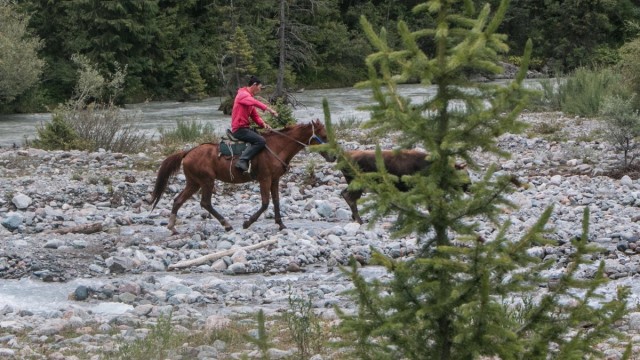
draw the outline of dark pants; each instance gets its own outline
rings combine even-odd
[[[239,159],[249,161],[256,155],[265,147],[266,143],[265,139],[261,135],[249,128],[241,128],[232,134],[232,135],[239,140],[247,142],[251,144],[244,150]]]

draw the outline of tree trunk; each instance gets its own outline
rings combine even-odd
[[[283,96],[284,92],[284,80],[285,66],[286,44],[285,31],[286,25],[285,0],[280,0],[280,16],[279,39],[279,66],[277,76],[277,80],[275,94],[272,96],[276,99]]]
[[[47,234],[52,233],[62,234],[75,233],[90,234],[103,231],[102,223],[92,223],[90,224],[85,224],[72,227],[61,228],[47,231],[43,232]]]
[[[168,265],[168,270],[187,267],[195,265],[200,265],[207,262],[211,261],[216,260],[225,256],[229,256],[240,250],[251,250],[261,248],[276,243],[278,239],[273,239],[265,241],[256,244],[243,247],[230,249],[226,250],[216,253],[210,254],[193,259],[181,261],[175,264]]]

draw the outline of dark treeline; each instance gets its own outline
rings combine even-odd
[[[117,66],[126,66],[127,76],[121,102],[168,99],[191,100],[206,96],[231,94],[239,84],[244,84],[247,74],[257,74],[280,91],[309,88],[350,86],[367,77],[364,59],[372,50],[359,25],[360,16],[364,15],[377,29],[386,27],[390,44],[399,43],[396,27],[397,20],[403,20],[412,28],[424,28],[435,21],[422,13],[414,14],[410,9],[424,1],[412,0],[127,0],[120,1],[78,0],[72,1],[25,0],[14,2],[19,11],[30,16],[28,30],[43,41],[38,55],[45,62],[40,83],[16,98],[8,111],[27,111],[30,104],[55,104],[69,98],[73,93],[77,78],[76,64],[71,60],[73,54],[84,54],[99,71],[107,73],[116,71]],[[640,14],[640,5],[635,0],[513,0],[499,31],[508,35],[509,55],[505,60],[517,64],[527,39],[532,38],[534,45],[532,67],[546,70],[551,74],[569,71],[579,66],[616,63],[618,47],[636,37]],[[478,12],[487,0],[474,0]],[[425,41],[419,45],[427,50],[434,45]],[[495,9],[499,0],[489,0]]]

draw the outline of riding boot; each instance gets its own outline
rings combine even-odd
[[[243,172],[244,172],[248,171],[249,167],[249,161],[251,160],[252,150],[253,145],[249,144],[248,145],[245,149],[240,156],[239,160],[236,162],[235,167],[239,169]]]
[[[243,159],[240,159],[236,162],[235,167],[237,168],[243,172],[249,171],[248,170],[249,166],[248,161]]]

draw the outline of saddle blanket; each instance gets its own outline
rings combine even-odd
[[[244,142],[238,142],[226,140],[222,140],[219,144],[219,149],[220,155],[225,156],[234,156],[239,155],[251,144]]]

